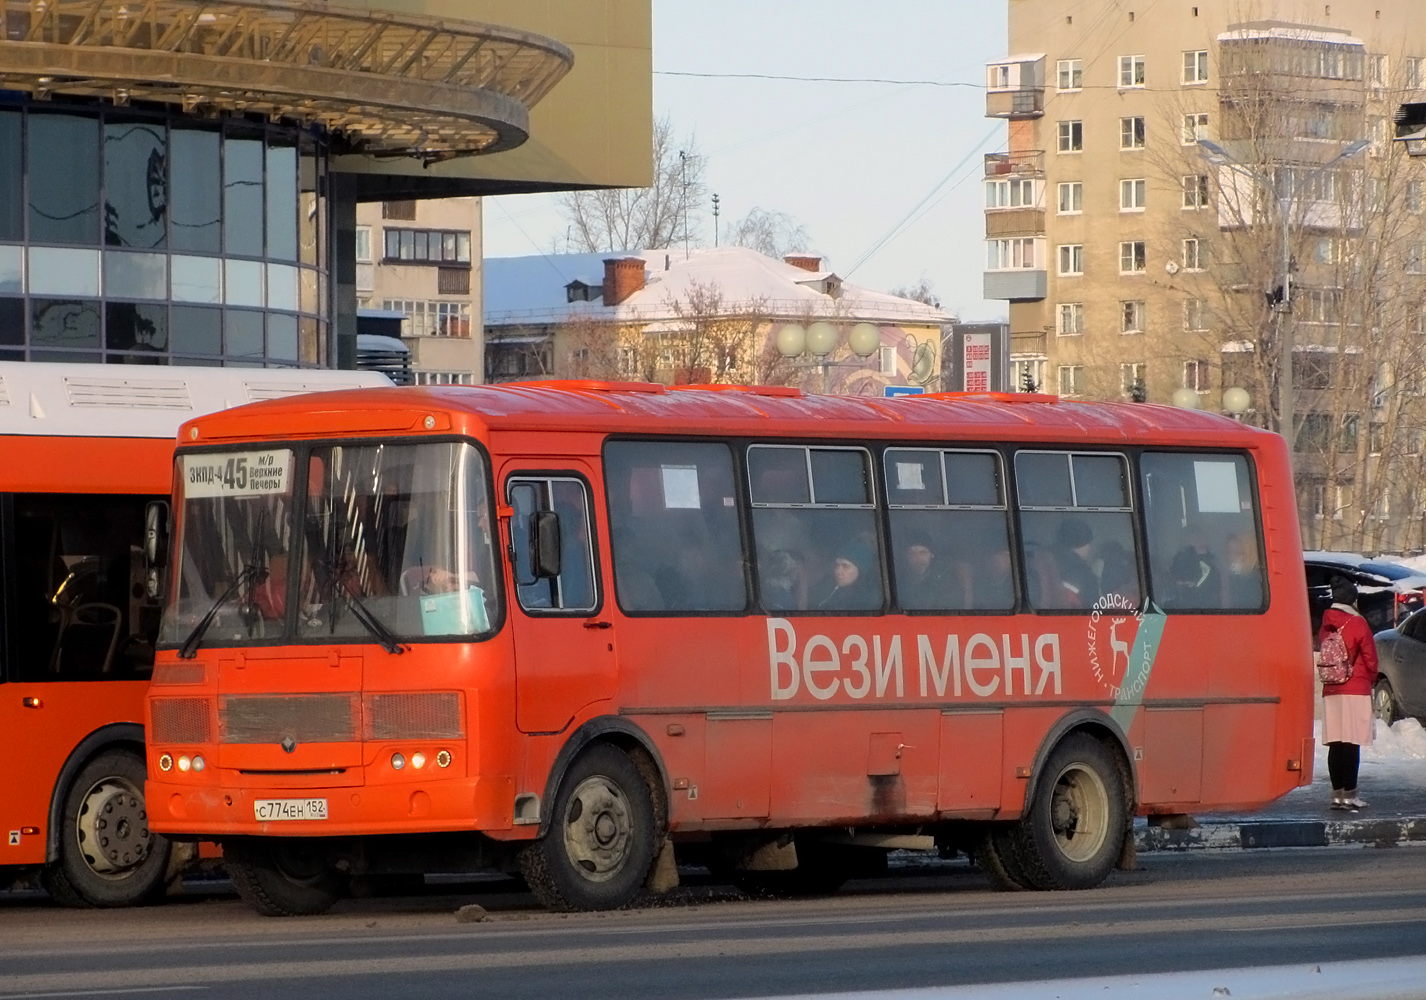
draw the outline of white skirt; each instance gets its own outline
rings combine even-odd
[[[1343,742],[1366,746],[1371,745],[1373,739],[1374,721],[1371,699],[1369,695],[1329,695],[1323,697],[1323,743]]]

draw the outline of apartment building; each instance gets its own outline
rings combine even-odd
[[[360,204],[357,209],[356,250],[356,280],[359,309],[402,314],[401,340],[411,351],[410,363],[415,384],[478,384],[482,379],[484,349],[481,319],[481,199],[472,197],[414,201],[388,201]]]
[[[1305,534],[1312,543],[1404,548],[1425,546],[1422,391],[1426,230],[1422,225],[1422,171],[1391,143],[1391,112],[1426,86],[1426,7],[1417,0],[1376,0],[1346,4],[1182,0],[1166,3],[1009,0],[1009,56],[987,66],[987,116],[1008,122],[1007,148],[985,157],[986,297],[1008,301],[1012,383],[1070,397],[1168,402],[1224,411],[1294,438]]]

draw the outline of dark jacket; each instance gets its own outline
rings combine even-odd
[[[1323,684],[1323,696],[1346,695],[1370,695],[1378,675],[1378,661],[1374,638],[1366,620],[1360,615],[1334,604],[1324,614],[1318,642],[1333,630],[1339,631],[1344,641],[1352,668],[1352,673],[1344,683],[1335,685]]]

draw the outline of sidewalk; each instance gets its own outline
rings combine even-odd
[[[1389,728],[1377,721],[1373,746],[1363,748],[1358,793],[1370,805],[1356,814],[1330,810],[1331,788],[1326,765],[1326,746],[1317,745],[1312,784],[1296,789],[1259,812],[1247,814],[1197,816],[1198,827],[1181,831],[1150,827],[1141,820],[1135,825],[1138,850],[1167,850],[1319,846],[1353,844],[1388,846],[1411,842],[1426,842],[1426,731],[1415,719],[1406,719]]]

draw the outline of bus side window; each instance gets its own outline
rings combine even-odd
[[[616,592],[620,606],[626,612],[698,613],[743,611],[746,607],[745,562],[736,502],[731,450],[724,444],[677,441],[612,441],[605,448],[605,468]]]
[[[8,628],[17,679],[28,681],[116,680],[146,676],[151,669],[158,624],[158,605],[144,593],[142,543],[146,497],[99,495],[53,495],[19,494],[14,497],[15,619]]]
[[[870,456],[864,448],[755,445],[748,448],[749,480],[759,593],[762,607],[768,612],[823,611],[879,612],[883,606],[883,589]]]
[[[1170,611],[1219,610],[1260,610],[1265,606],[1266,586],[1262,569],[1260,533],[1254,508],[1250,468],[1242,455],[1215,453],[1146,453],[1142,455],[1141,466],[1152,592],[1157,604]]]
[[[515,512],[511,520],[514,580],[519,604],[527,611],[593,612],[599,605],[595,580],[588,498],[583,482],[572,478],[509,479],[506,493]],[[554,577],[536,577],[532,563],[530,523],[532,514],[552,510],[558,517],[560,549],[560,573]]]
[[[1021,512],[1022,548],[1030,606],[1043,610],[1133,609],[1139,606],[1141,597],[1127,460],[1118,454],[1023,451],[1016,453],[1017,493]]]
[[[1016,603],[1000,457],[992,452],[944,452],[927,449],[888,449],[884,454],[894,575],[899,606],[907,610],[962,611],[1012,609]]]

